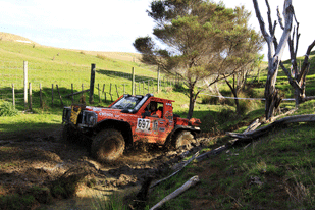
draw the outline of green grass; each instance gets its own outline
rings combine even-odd
[[[175,190],[191,177],[197,174],[202,178],[198,186],[190,190],[164,205],[162,209],[193,209],[199,207],[200,203],[204,203],[209,209],[257,209],[261,208],[270,209],[310,209],[314,207],[315,183],[314,169],[315,163],[314,142],[315,138],[314,123],[298,123],[286,128],[277,128],[267,136],[253,143],[245,151],[241,145],[230,149],[229,153],[224,153],[217,157],[198,163],[193,163],[186,169],[156,188],[152,193],[147,204],[147,209]],[[141,93],[153,92],[155,96],[174,100],[174,112],[182,117],[186,117],[189,104],[187,94],[187,88],[170,85],[166,76],[160,92],[156,93],[156,72],[147,66],[137,62],[117,59],[97,52],[83,52],[10,42],[1,40],[0,45],[0,75],[3,79],[0,88],[0,103],[10,98],[12,84],[14,84],[16,93],[22,93],[23,73],[22,67],[24,59],[29,62],[29,81],[33,86],[33,114],[19,113],[15,116],[0,116],[0,134],[25,132],[26,131],[58,127],[61,123],[62,106],[57,94],[56,83],[58,86],[64,105],[71,105],[71,100],[63,97],[71,92],[71,83],[76,91],[81,91],[84,83],[84,89],[89,88],[91,63],[96,63],[96,86],[102,90],[104,83],[107,94],[107,102],[104,101],[104,94],[99,95],[96,87],[94,102],[94,106],[107,106],[110,102],[110,84],[112,84],[111,92],[114,101],[117,97],[116,88],[121,96],[125,84],[125,93],[131,93],[131,73],[132,67],[136,67],[136,81],[141,84]],[[219,104],[198,98],[193,117],[201,118],[203,132],[212,135],[223,134],[229,131],[237,131],[241,132],[255,119],[264,116],[264,102],[241,102],[245,112],[240,116],[235,113],[235,107],[232,100]],[[262,98],[264,94],[264,83],[266,79],[266,69],[260,77],[260,84],[255,83],[241,96]],[[294,92],[288,83],[282,71],[279,71],[279,77],[277,85],[286,98],[292,98]],[[303,104],[294,114],[313,114],[315,110],[315,103],[311,101]],[[203,150],[208,151],[226,142],[227,138],[221,138],[209,143],[208,147]],[[307,84],[307,95],[315,95],[315,83],[311,80]],[[219,87],[223,96],[232,96],[226,86],[220,83]],[[39,84],[42,84],[44,101],[43,107],[40,107],[39,94]],[[1,197],[0,202],[14,204],[16,197]],[[25,109],[22,100],[18,99],[15,108],[20,111]],[[281,108],[294,108],[294,102],[282,102]],[[25,197],[25,206],[33,203],[33,197]],[[313,62],[308,79],[314,79]],[[51,99],[51,88],[54,84],[54,105]],[[150,85],[155,84],[155,90],[152,85],[148,91],[147,80],[153,80]],[[80,101],[80,96],[75,96],[74,102]],[[111,202],[111,209],[116,204]],[[89,94],[85,94],[87,102]],[[145,81],[145,91],[142,88]],[[17,98],[24,97],[17,94]],[[4,167],[10,167],[9,163]],[[5,109],[14,110],[10,107]]]
[[[112,84],[112,88],[111,92],[116,100],[116,86],[120,96],[123,92],[123,84],[125,84],[125,92],[131,93],[132,68],[135,67],[136,73],[136,81],[139,82],[150,80],[156,80],[156,74],[154,69],[138,62],[127,61],[123,60],[108,58],[103,56],[62,49],[39,46],[33,47],[33,45],[7,41],[0,41],[0,53],[1,57],[0,62],[0,75],[3,79],[0,88],[0,97],[5,98],[10,98],[12,92],[11,88],[14,83],[16,93],[23,93],[23,61],[28,61],[29,77],[29,81],[32,85],[34,98],[39,98],[39,85],[41,84],[44,92],[43,94],[49,106],[51,103],[51,89],[53,84],[55,88],[55,104],[59,104],[59,97],[57,94],[56,85],[58,85],[62,96],[71,92],[71,84],[73,84],[74,91],[82,91],[82,83],[85,89],[89,88],[90,82],[91,64],[96,63],[96,76],[95,81],[96,89],[99,85],[102,90],[105,83],[105,92],[109,92],[110,84]],[[22,109],[20,99],[20,104],[16,105],[20,109]],[[35,107],[39,103],[34,103]],[[98,95],[97,90],[94,91]],[[22,96],[18,97],[15,98],[22,98]]]
[[[201,162],[194,162],[186,169],[171,180],[156,189],[150,197],[149,206],[151,207],[160,199],[165,195],[173,191],[186,180],[187,181],[189,176],[198,175],[202,178],[200,184],[186,192],[166,205],[164,209],[170,209],[175,208],[182,209],[181,204],[185,198],[188,202],[185,209],[198,209],[202,207],[202,203],[210,209],[255,209],[259,208],[268,209],[313,209],[315,205],[314,195],[315,197],[315,154],[314,150],[315,146],[315,141],[314,122],[307,123],[297,123],[289,125],[286,127],[277,127],[266,136],[259,139],[253,142],[244,150],[246,144],[236,145],[227,152],[223,152],[220,156],[210,158]],[[301,105],[299,110],[293,115],[306,114],[314,114],[315,102],[310,101]],[[168,184],[172,189],[157,199],[158,195],[165,191]],[[219,145],[212,145],[204,151],[209,151]],[[193,193],[199,196],[191,196]]]

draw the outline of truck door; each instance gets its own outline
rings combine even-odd
[[[150,103],[147,108],[148,112],[150,112],[150,116],[146,116],[142,118],[138,118],[137,123],[137,127],[135,131],[137,135],[138,133],[139,140],[141,140],[141,138],[145,141],[149,143],[155,143],[164,144],[166,138],[171,131],[170,127],[173,128],[173,123],[172,119],[172,115],[170,119],[170,114],[167,114],[166,104],[160,102],[156,102],[157,104],[156,111],[152,111]]]

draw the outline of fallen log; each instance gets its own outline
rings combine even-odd
[[[249,125],[247,129],[245,129],[244,133],[247,133],[253,130],[254,130],[262,124],[260,122],[259,124],[259,119],[256,119],[254,122]]]
[[[160,207],[165,203],[170,200],[176,197],[182,193],[186,191],[197,184],[199,181],[200,180],[198,175],[196,175],[191,178],[179,188],[172,193],[167,196],[164,198],[158,203],[149,210],[154,210]]]
[[[168,176],[157,181],[153,183],[150,187],[150,189],[157,186],[162,182],[173,176],[183,169],[185,167],[195,159],[197,159],[195,158],[199,155],[199,151],[193,155],[184,165],[174,172]]]
[[[267,133],[273,128],[277,126],[285,125],[287,124],[301,122],[314,122],[315,120],[315,115],[313,114],[309,114],[311,115],[300,115],[285,117],[281,119],[275,121],[270,124],[260,128],[253,131],[250,131],[246,133],[227,133],[227,135],[233,138],[236,138],[244,140],[253,139],[254,139],[258,138]]]
[[[230,147],[229,146],[227,143],[226,145],[224,145],[220,147],[205,153],[201,155],[196,158],[197,161],[201,161],[212,156],[219,154],[225,150],[226,150]]]

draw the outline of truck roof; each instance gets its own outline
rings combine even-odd
[[[156,101],[160,101],[160,102],[164,101],[169,102],[174,102],[176,101],[162,98],[158,98],[153,96],[154,97],[150,97]]]
[[[113,105],[119,100],[124,97],[135,97],[142,98],[147,97],[147,99],[152,99],[152,97],[155,101],[160,102],[169,102],[167,103],[176,102],[173,100],[166,99],[154,97],[154,95],[149,93],[145,95],[133,95],[125,94],[119,97],[116,101],[112,102],[109,106],[110,107]]]

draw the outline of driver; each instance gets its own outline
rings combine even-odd
[[[150,102],[150,110],[151,116],[156,116],[160,118],[161,118],[162,114],[162,113],[161,111],[157,109],[157,102]]]

